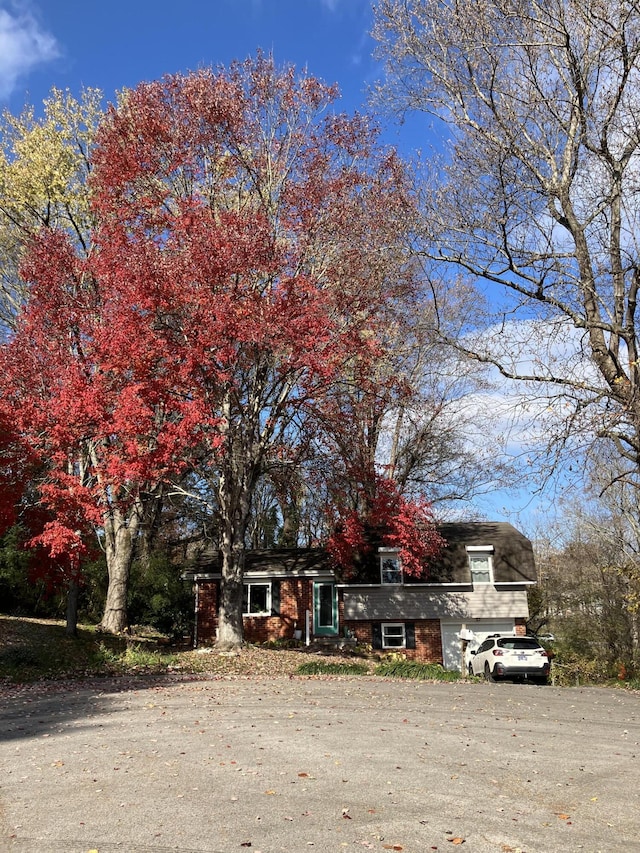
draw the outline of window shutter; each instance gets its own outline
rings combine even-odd
[[[415,623],[405,623],[405,629],[406,649],[416,649],[415,628]]]
[[[380,623],[372,623],[372,645],[374,649],[382,649],[382,627]]]
[[[280,615],[280,580],[275,580],[271,582],[271,615]]]

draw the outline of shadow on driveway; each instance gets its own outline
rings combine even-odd
[[[202,680],[199,675],[167,675],[95,677],[80,680],[31,682],[26,684],[0,684],[0,743],[17,739],[43,736],[60,731],[64,725],[75,722],[75,728],[93,728],[102,716],[114,713],[123,708],[122,704],[113,702],[114,695],[160,688]]]

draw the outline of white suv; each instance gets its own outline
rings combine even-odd
[[[543,684],[547,683],[550,671],[550,662],[546,651],[534,637],[496,634],[485,639],[475,652],[471,652],[471,659],[468,666],[470,675],[483,675],[489,681],[521,678]]]

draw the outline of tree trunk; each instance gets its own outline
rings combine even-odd
[[[69,582],[67,592],[66,617],[66,627],[65,632],[68,637],[77,637],[77,620],[78,612],[79,584],[76,578],[72,578]]]
[[[103,630],[110,633],[120,633],[128,629],[127,601],[129,577],[134,555],[135,542],[139,526],[139,513],[137,507],[132,509],[127,520],[119,511],[113,511],[104,522],[107,567],[108,573],[108,587],[104,613],[100,625]]]
[[[226,462],[222,469],[218,488],[221,528],[223,532],[221,545],[222,557],[222,572],[216,648],[222,651],[238,650],[243,644],[243,620],[242,607],[245,554],[245,536],[250,518],[251,498],[256,479],[257,463],[241,444],[238,435],[228,438],[229,451]]]
[[[282,502],[280,506],[283,519],[281,535],[280,536],[280,544],[287,548],[294,547],[298,544],[300,521],[300,508],[298,503],[292,498],[291,500]]]
[[[151,557],[161,523],[164,500],[163,488],[160,484],[147,496],[143,502],[139,533],[136,542],[135,558],[139,560],[145,571],[148,571],[151,563]]]
[[[244,550],[243,543],[234,543],[234,547],[222,547],[222,578],[220,594],[220,604],[218,618],[218,631],[216,643],[216,648],[222,651],[238,650],[243,645],[243,623],[242,608],[244,561]]]

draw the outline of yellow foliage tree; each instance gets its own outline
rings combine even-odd
[[[102,112],[102,92],[96,89],[85,89],[78,100],[68,92],[53,88],[49,97],[44,101],[42,115],[37,117],[33,106],[27,106],[18,117],[6,111],[0,116],[0,324],[10,328],[14,326],[16,314],[26,297],[25,284],[19,279],[18,270],[24,249],[30,237],[42,228],[61,228],[71,234],[83,252],[89,252],[91,219],[88,183],[90,168],[89,154]]]

